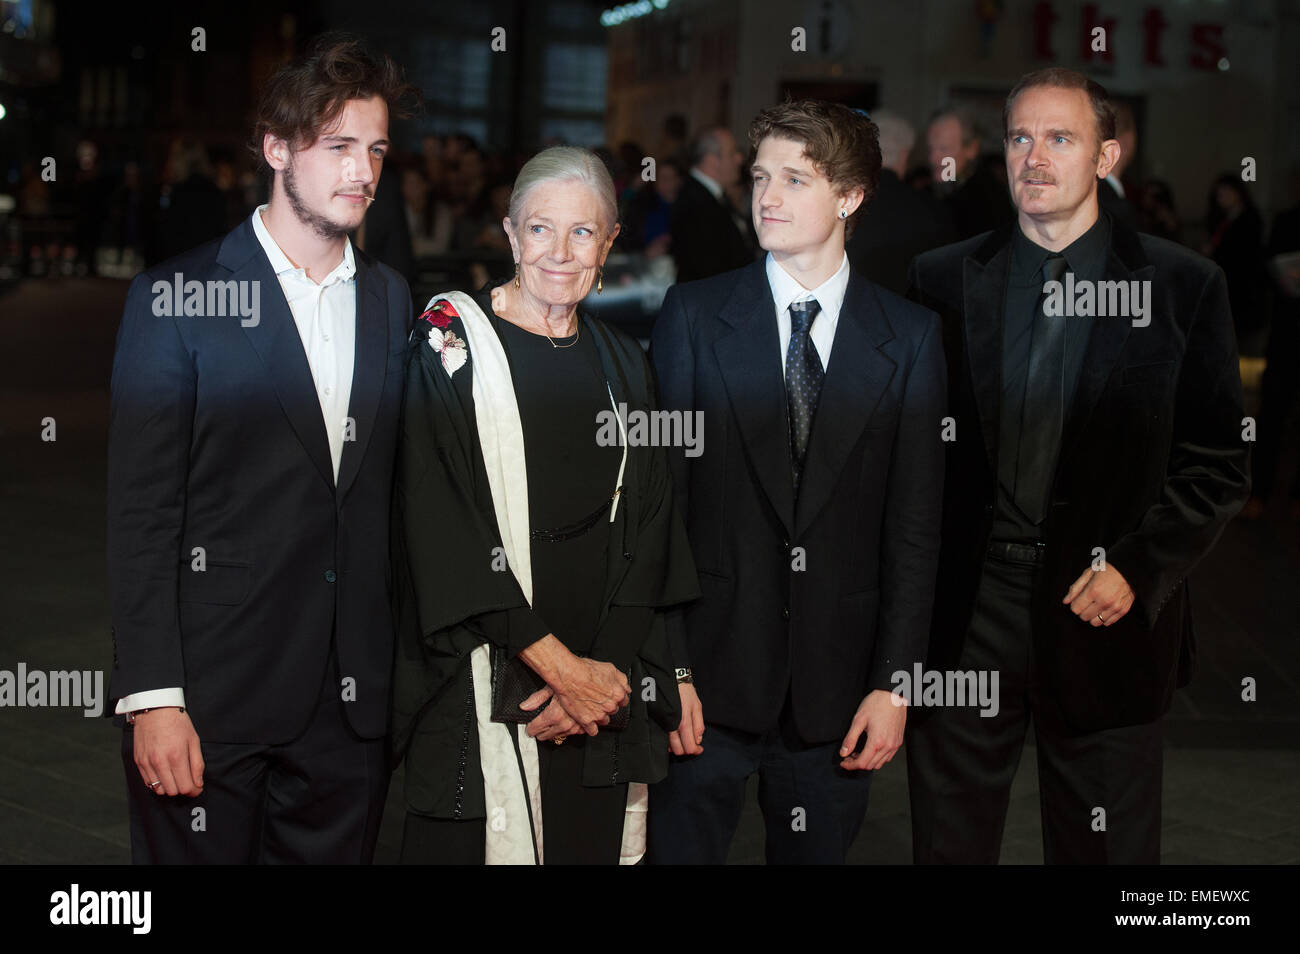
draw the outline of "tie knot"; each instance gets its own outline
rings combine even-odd
[[[793,302],[789,305],[792,321],[792,333],[806,333],[822,308],[816,298],[803,301]]]
[[[1065,258],[1058,253],[1052,253],[1045,261],[1042,269],[1043,281],[1059,281],[1068,269],[1068,264]]]

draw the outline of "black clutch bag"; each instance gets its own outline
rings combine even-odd
[[[492,685],[491,720],[496,722],[525,724],[530,722],[545,709],[545,704],[532,712],[521,709],[520,705],[536,692],[546,685],[543,679],[518,657],[507,658],[494,648],[492,652]],[[631,706],[623,706],[610,716],[610,722],[600,730],[620,731],[627,726]]]

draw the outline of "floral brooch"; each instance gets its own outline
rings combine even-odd
[[[420,316],[419,320],[429,322],[428,339],[429,345],[441,358],[442,365],[450,377],[465,364],[468,356],[466,342],[449,329],[452,317],[460,317],[449,302],[440,300]]]

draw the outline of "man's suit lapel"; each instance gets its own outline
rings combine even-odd
[[[259,281],[261,313],[257,325],[244,325],[243,330],[262,361],[282,408],[299,440],[323,479],[333,488],[334,478],[326,431],[309,364],[290,308],[268,259],[260,246],[250,220],[226,236],[218,255],[217,262],[230,270],[235,281]]]
[[[349,417],[352,423],[351,439],[344,442],[338,481],[337,498],[341,502],[355,479],[374,429],[385,377],[388,347],[388,307],[386,291],[375,271],[354,248],[354,259],[356,267],[356,308],[354,368],[349,405]]]
[[[1121,316],[1093,317],[1084,359],[1063,433],[1060,460],[1063,466],[1076,447],[1078,436],[1088,421],[1120,357],[1132,326],[1131,317]],[[1155,268],[1147,262],[1135,231],[1112,220],[1112,240],[1103,281],[1150,280]]]
[[[1010,261],[1010,228],[996,230],[972,255],[963,260],[963,309],[968,366],[979,417],[979,424],[990,470],[997,473],[997,451],[1001,408],[1004,308]]]
[[[897,366],[885,347],[893,338],[892,328],[875,292],[861,274],[851,271],[836,329],[831,356],[817,404],[796,510],[796,536],[801,535],[827,503],[840,479],[846,461],[891,381]]]
[[[714,351],[748,457],[759,482],[788,534],[794,527],[794,499],[786,400],[774,304],[767,280],[764,260],[747,267],[718,318],[732,330],[715,341]]]

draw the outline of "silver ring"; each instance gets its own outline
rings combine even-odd
[[[162,784],[160,780],[157,780],[149,784],[148,786],[152,789]]]
[[[1105,622],[1104,618],[1099,614],[1097,614],[1096,619],[1100,621],[1104,624]]]

